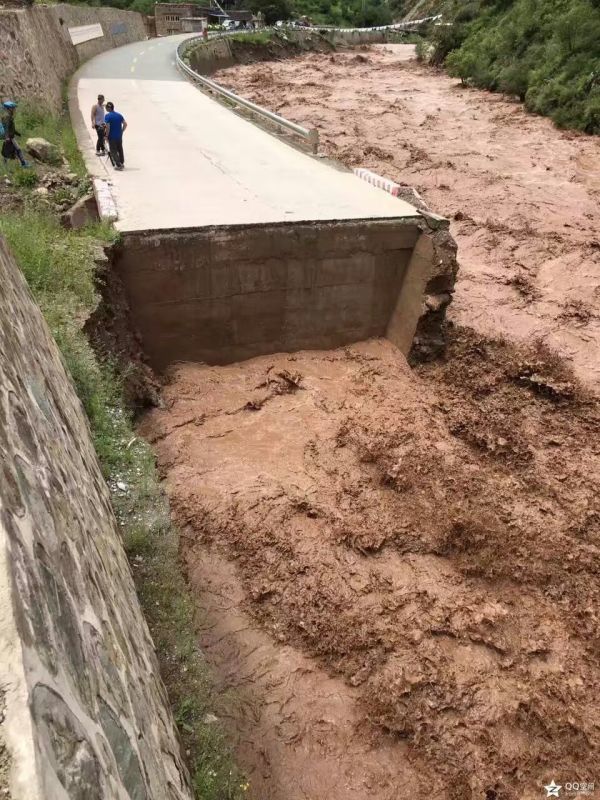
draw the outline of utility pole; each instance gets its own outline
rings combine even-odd
[[[211,0],[211,5],[214,5],[221,13],[227,17],[229,16],[227,12],[222,8],[218,1],[219,0]]]

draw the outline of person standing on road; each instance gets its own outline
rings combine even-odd
[[[113,102],[107,102],[106,107],[105,124],[110,153],[115,169],[121,171],[124,167],[124,156],[122,140],[123,134],[127,127],[127,123],[125,119],[119,112],[115,111]]]
[[[91,117],[92,129],[96,131],[97,135],[96,151],[96,155],[100,156],[106,153],[105,147],[104,134],[105,130],[104,125],[105,118],[104,99],[104,95],[98,95],[97,103],[92,106],[91,113]]]
[[[15,127],[14,117],[17,103],[11,100],[3,101],[1,120],[3,130],[2,135],[3,140],[1,151],[5,163],[10,159],[17,158],[23,168],[31,166],[25,159],[21,150],[15,141],[15,137],[20,135]]]

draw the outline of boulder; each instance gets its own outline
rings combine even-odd
[[[79,229],[90,223],[95,222],[99,220],[99,215],[96,200],[93,194],[88,194],[78,200],[71,208],[61,215],[61,223],[65,228],[72,229]]]
[[[58,148],[43,138],[36,138],[28,138],[25,145],[26,151],[33,157],[38,160],[47,163],[56,163],[60,161],[60,153]]]

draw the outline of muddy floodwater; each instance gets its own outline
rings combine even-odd
[[[219,714],[231,736],[253,800],[540,800],[545,783],[600,784],[600,414],[598,401],[600,324],[600,142],[558,129],[503,97],[460,87],[454,80],[411,61],[412,49],[385,46],[233,68],[218,75],[218,80],[294,120],[320,128],[324,151],[351,166],[362,166],[417,188],[433,210],[448,215],[459,247],[460,268],[445,359],[411,368],[392,344],[379,338],[334,351],[276,354],[222,367],[179,363],[166,375],[162,406],[145,414],[139,430],[152,443],[181,537],[181,555],[202,615],[199,645],[212,665],[222,699]]]
[[[221,368],[187,364],[175,368],[164,391],[165,407],[147,414],[140,431],[153,444],[182,537],[182,554],[205,621],[199,640],[224,690],[236,696],[227,715],[240,760],[249,775],[252,800],[389,800],[539,798],[541,782],[556,776],[594,776],[600,759],[600,617],[600,535],[598,409],[595,400],[578,391],[551,356],[540,352],[519,352],[464,331],[452,341],[448,360],[413,373],[394,346],[381,339],[334,351],[267,356]]]
[[[275,63],[257,63],[220,71],[214,78],[243,95],[293,120],[320,130],[323,151],[351,167],[365,167],[418,189],[433,210],[450,217],[459,252],[460,274],[450,318],[486,333],[524,340],[539,338],[569,360],[578,376],[598,388],[600,384],[600,138],[557,130],[549,120],[527,114],[522,105],[501,95],[462,87],[458,81],[412,60],[413,46],[384,45],[330,55],[314,54]]]

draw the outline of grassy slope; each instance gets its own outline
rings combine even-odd
[[[560,126],[574,128],[593,134],[600,134],[600,0],[474,0],[468,3],[454,1],[451,13],[444,18],[453,20],[453,26],[436,28],[433,35],[435,47],[434,61],[445,63],[450,73],[477,86],[506,92],[520,97],[531,111],[549,116]]]
[[[15,162],[0,166],[4,201],[12,200],[9,211],[0,215],[0,234],[5,236],[53,333],[89,419],[93,439],[105,477],[111,487],[113,504],[136,580],[139,596],[155,642],[163,677],[183,741],[197,800],[240,800],[248,786],[234,764],[230,747],[217,721],[224,699],[214,694],[210,672],[195,642],[195,608],[178,564],[178,535],[171,525],[166,500],[160,488],[150,448],[135,436],[130,412],[123,403],[119,377],[110,364],[99,363],[81,327],[97,302],[95,283],[96,258],[102,254],[102,248],[115,240],[116,232],[107,225],[98,224],[76,232],[63,230],[52,207],[40,200],[34,190],[42,169],[21,170]],[[40,118],[32,109],[23,108],[16,122],[23,136],[39,135],[58,145],[69,161],[71,171],[84,177],[85,169],[67,116]],[[3,183],[6,178],[12,183],[8,191]],[[85,178],[80,184],[85,192]]]

